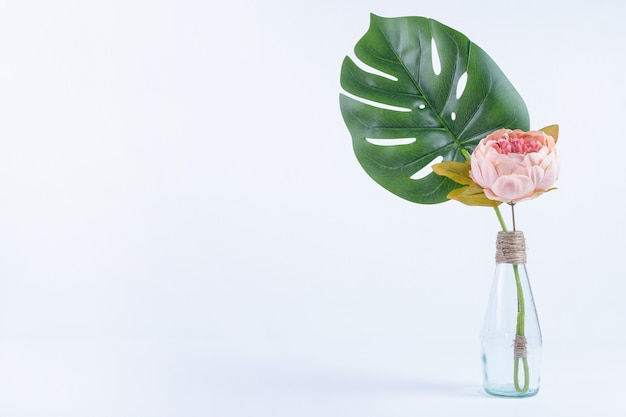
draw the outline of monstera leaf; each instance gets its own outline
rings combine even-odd
[[[384,188],[405,199],[416,203],[431,204],[446,201],[449,192],[461,186],[448,178],[435,174],[428,168],[432,163],[443,161],[464,161],[483,137],[500,128],[529,130],[529,115],[523,100],[499,68],[486,53],[462,34],[434,20],[420,17],[383,18],[372,14],[370,28],[356,45],[354,51],[359,63],[349,57],[344,58],[341,70],[341,85],[344,91],[340,96],[341,113],[352,137],[354,150],[358,160],[366,172]]]

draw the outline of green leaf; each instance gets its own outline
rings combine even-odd
[[[437,158],[447,161],[463,161],[462,149],[471,152],[482,138],[500,128],[529,130],[529,116],[523,100],[502,72],[486,53],[462,34],[434,20],[420,17],[383,18],[372,14],[369,30],[357,43],[354,52],[360,63],[347,56],[343,61],[340,80],[345,93],[340,95],[340,105],[344,120],[352,137],[354,151],[358,160],[366,172],[377,182],[392,193],[412,202],[430,204],[446,201],[448,193],[460,185],[448,178],[434,174],[428,167]],[[461,91],[464,78],[467,82],[458,99],[457,90]]]

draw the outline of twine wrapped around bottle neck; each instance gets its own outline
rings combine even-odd
[[[526,264],[526,247],[523,232],[519,231],[513,231],[511,232],[498,232],[496,244],[496,263],[521,264]]]

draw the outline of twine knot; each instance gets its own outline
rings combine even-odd
[[[523,232],[519,231],[514,231],[512,232],[498,232],[496,244],[496,263],[505,263],[518,265],[521,264],[526,264],[526,247]]]
[[[527,356],[527,341],[525,337],[526,336],[516,335],[514,341],[514,359],[526,358]]]

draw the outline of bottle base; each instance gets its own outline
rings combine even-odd
[[[495,386],[483,387],[485,392],[491,396],[511,398],[525,398],[535,396],[539,392],[539,388],[531,388],[525,392],[520,392],[516,390],[513,384],[508,384],[504,385],[499,385]]]

